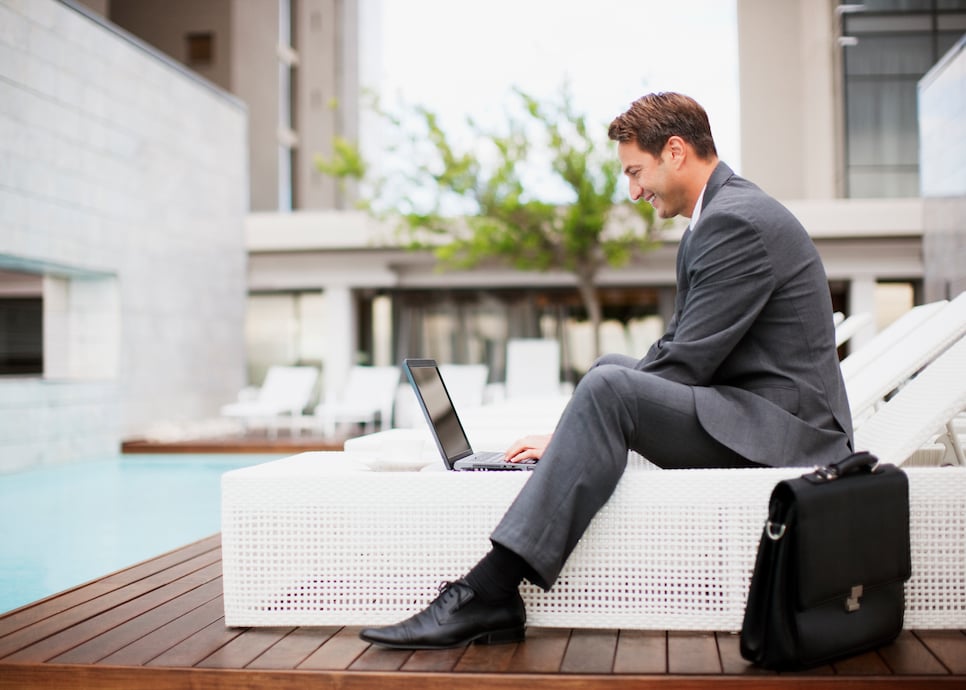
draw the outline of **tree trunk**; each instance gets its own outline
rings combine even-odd
[[[602,310],[595,282],[595,275],[577,272],[577,286],[592,327],[594,355],[595,359],[601,356],[600,330],[602,319]]]

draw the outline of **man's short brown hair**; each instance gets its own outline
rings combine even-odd
[[[691,98],[682,94],[670,92],[648,94],[633,102],[627,110],[612,121],[608,133],[610,139],[620,142],[636,141],[641,150],[659,158],[670,136],[678,136],[691,145],[700,158],[707,159],[717,155],[707,114],[701,105]]]

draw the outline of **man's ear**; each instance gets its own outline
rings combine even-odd
[[[677,167],[684,163],[688,152],[686,142],[680,136],[674,135],[667,140],[665,149],[669,154],[671,162]]]

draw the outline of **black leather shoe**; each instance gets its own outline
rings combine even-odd
[[[379,628],[365,628],[359,634],[363,640],[385,647],[404,649],[440,649],[460,646],[473,642],[487,644],[517,642],[524,640],[526,615],[524,603],[518,592],[508,599],[498,602],[484,602],[476,598],[476,594],[464,580],[443,583],[440,587],[440,594],[426,609],[397,624]]]

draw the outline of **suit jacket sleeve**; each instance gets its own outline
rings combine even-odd
[[[704,386],[713,384],[715,372],[746,334],[772,295],[775,280],[764,244],[748,221],[729,213],[705,214],[685,246],[680,247],[678,286],[674,316],[666,333],[638,363],[637,368],[689,385]]]

